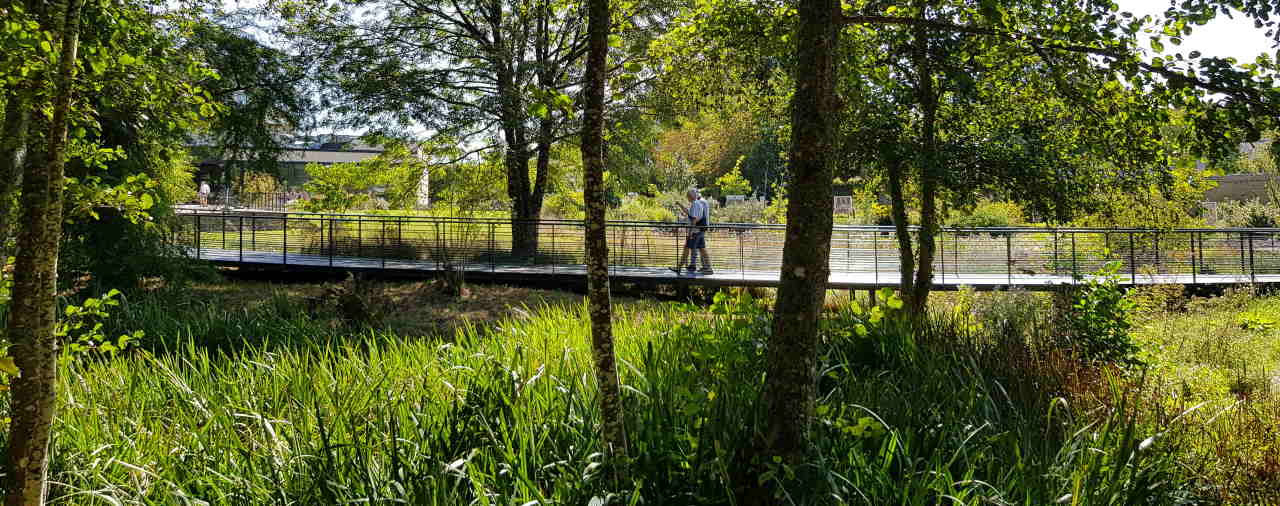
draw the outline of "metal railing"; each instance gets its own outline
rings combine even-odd
[[[513,253],[513,225],[511,220],[291,213],[287,215],[257,215],[242,213],[182,214],[174,239],[200,258],[222,261],[361,268],[433,270],[451,268],[473,271],[570,272],[584,264],[583,222],[551,219],[517,224],[536,229],[537,247]],[[1111,262],[1118,263],[1122,281],[1132,283],[1242,283],[1280,280],[1280,229],[1176,229],[1009,228],[947,229],[936,234],[933,282],[939,285],[1068,283],[1099,270]],[[708,251],[715,269],[722,275],[755,276],[776,275],[781,263],[786,225],[714,224],[706,229]],[[833,276],[855,276],[869,284],[893,285],[899,278],[900,256],[895,228],[872,226],[834,226],[829,263]],[[683,247],[685,231],[679,223],[609,222],[607,233],[613,272],[674,266]]]
[[[210,196],[209,205],[226,209],[245,209],[275,211],[287,211],[290,204],[304,195],[297,192],[245,192],[237,193],[219,192]]]

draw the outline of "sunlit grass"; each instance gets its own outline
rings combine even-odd
[[[147,347],[110,359],[84,359],[64,366],[60,379],[61,404],[54,445],[53,496],[69,503],[337,504],[351,502],[433,504],[588,504],[596,496],[620,503],[639,496],[648,504],[730,504],[740,486],[769,468],[782,504],[1152,504],[1197,500],[1198,473],[1184,465],[1190,441],[1171,434],[1199,432],[1206,420],[1190,416],[1161,420],[1133,414],[1163,412],[1158,379],[1083,365],[1049,352],[1041,343],[1053,330],[1016,302],[966,303],[987,325],[948,311],[910,338],[890,319],[863,338],[853,329],[867,317],[845,306],[834,306],[824,327],[813,459],[797,470],[744,460],[764,422],[755,405],[761,393],[767,314],[721,306],[718,313],[659,304],[621,304],[614,320],[633,454],[631,481],[617,481],[599,456],[597,404],[584,309],[579,303],[521,308],[505,319],[462,325],[454,334],[409,338],[381,331],[334,328],[307,317],[285,297],[248,308],[157,299],[130,309],[129,321],[148,330]]]

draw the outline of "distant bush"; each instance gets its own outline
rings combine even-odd
[[[585,205],[582,192],[560,192],[551,194],[546,197],[543,207],[543,213],[544,217],[559,219],[582,219],[585,215]]]
[[[978,204],[973,211],[967,214],[952,217],[945,222],[948,227],[965,228],[1006,227],[1021,225],[1025,223],[1022,211],[1017,204],[1006,202],[993,202],[985,201]]]
[[[636,221],[669,222],[675,221],[677,216],[675,212],[658,204],[658,200],[654,197],[637,196],[624,199],[621,205],[608,211],[608,219],[622,221]]]
[[[235,193],[274,193],[283,191],[284,189],[277,178],[274,175],[259,171],[246,171],[242,178],[237,178],[232,182]]]
[[[713,215],[713,222],[718,223],[763,223],[765,220],[765,210],[768,206],[764,201],[749,200],[737,202],[725,206],[717,210],[716,214]]]

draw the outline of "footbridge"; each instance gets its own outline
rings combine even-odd
[[[583,222],[551,219],[517,224],[535,228],[538,238],[536,252],[512,254],[512,220],[382,215],[322,214],[282,212],[187,212],[179,213],[173,239],[195,258],[222,265],[269,269],[340,271],[377,271],[394,274],[431,276],[447,270],[462,270],[469,279],[581,284],[586,279]],[[1236,229],[944,228],[935,237],[934,286],[942,291],[961,288],[1052,290],[1076,284],[1109,264],[1116,264],[1122,285],[1162,284],[1209,285],[1280,283],[1280,229]],[[667,268],[675,265],[683,244],[684,228],[674,223],[612,221],[607,225],[611,276],[615,281],[648,284],[735,286],[777,286],[786,226],[762,224],[714,224],[705,231],[714,274],[676,274]],[[829,258],[831,289],[869,289],[899,284],[901,263],[894,227],[835,225]]]

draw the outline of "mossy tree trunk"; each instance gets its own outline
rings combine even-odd
[[[808,446],[808,428],[814,410],[818,320],[829,276],[829,257],[833,219],[832,163],[834,155],[833,132],[838,124],[841,106],[835,92],[836,56],[841,13],[839,0],[800,0],[798,7],[799,21],[796,54],[796,89],[791,103],[792,141],[790,156],[792,180],[788,190],[787,225],[778,293],[767,354],[767,372],[764,398],[768,427],[765,436],[766,458],[781,457],[785,463],[794,465],[803,462]]]
[[[26,143],[27,131],[30,118],[29,95],[26,90],[14,89],[6,93],[4,122],[0,134],[0,268],[11,254],[9,246],[14,221],[17,192],[21,179],[21,155]]]
[[[611,321],[611,309],[605,215],[606,209],[604,186],[604,102],[607,68],[608,35],[610,28],[610,8],[608,0],[586,0],[588,15],[588,48],[586,70],[584,127],[582,132],[581,149],[584,168],[584,200],[586,204],[586,227],[585,244],[588,280],[588,303],[591,323],[593,356],[600,393],[604,445],[616,464],[627,461],[628,445],[623,415],[623,405],[616,363]]]
[[[69,115],[79,38],[79,19],[83,0],[63,0],[49,9],[55,13],[48,29],[60,42],[56,73],[49,78],[56,86],[51,120],[44,120],[40,114],[33,114],[33,127],[47,127],[43,152],[28,155],[22,187],[23,218],[18,236],[18,254],[7,331],[11,344],[10,352],[22,374],[12,381],[11,424],[7,454],[7,476],[5,504],[9,506],[28,506],[44,504],[51,424],[54,416],[57,344],[54,335],[56,321],[55,310],[56,277],[62,221],[64,173]]]

